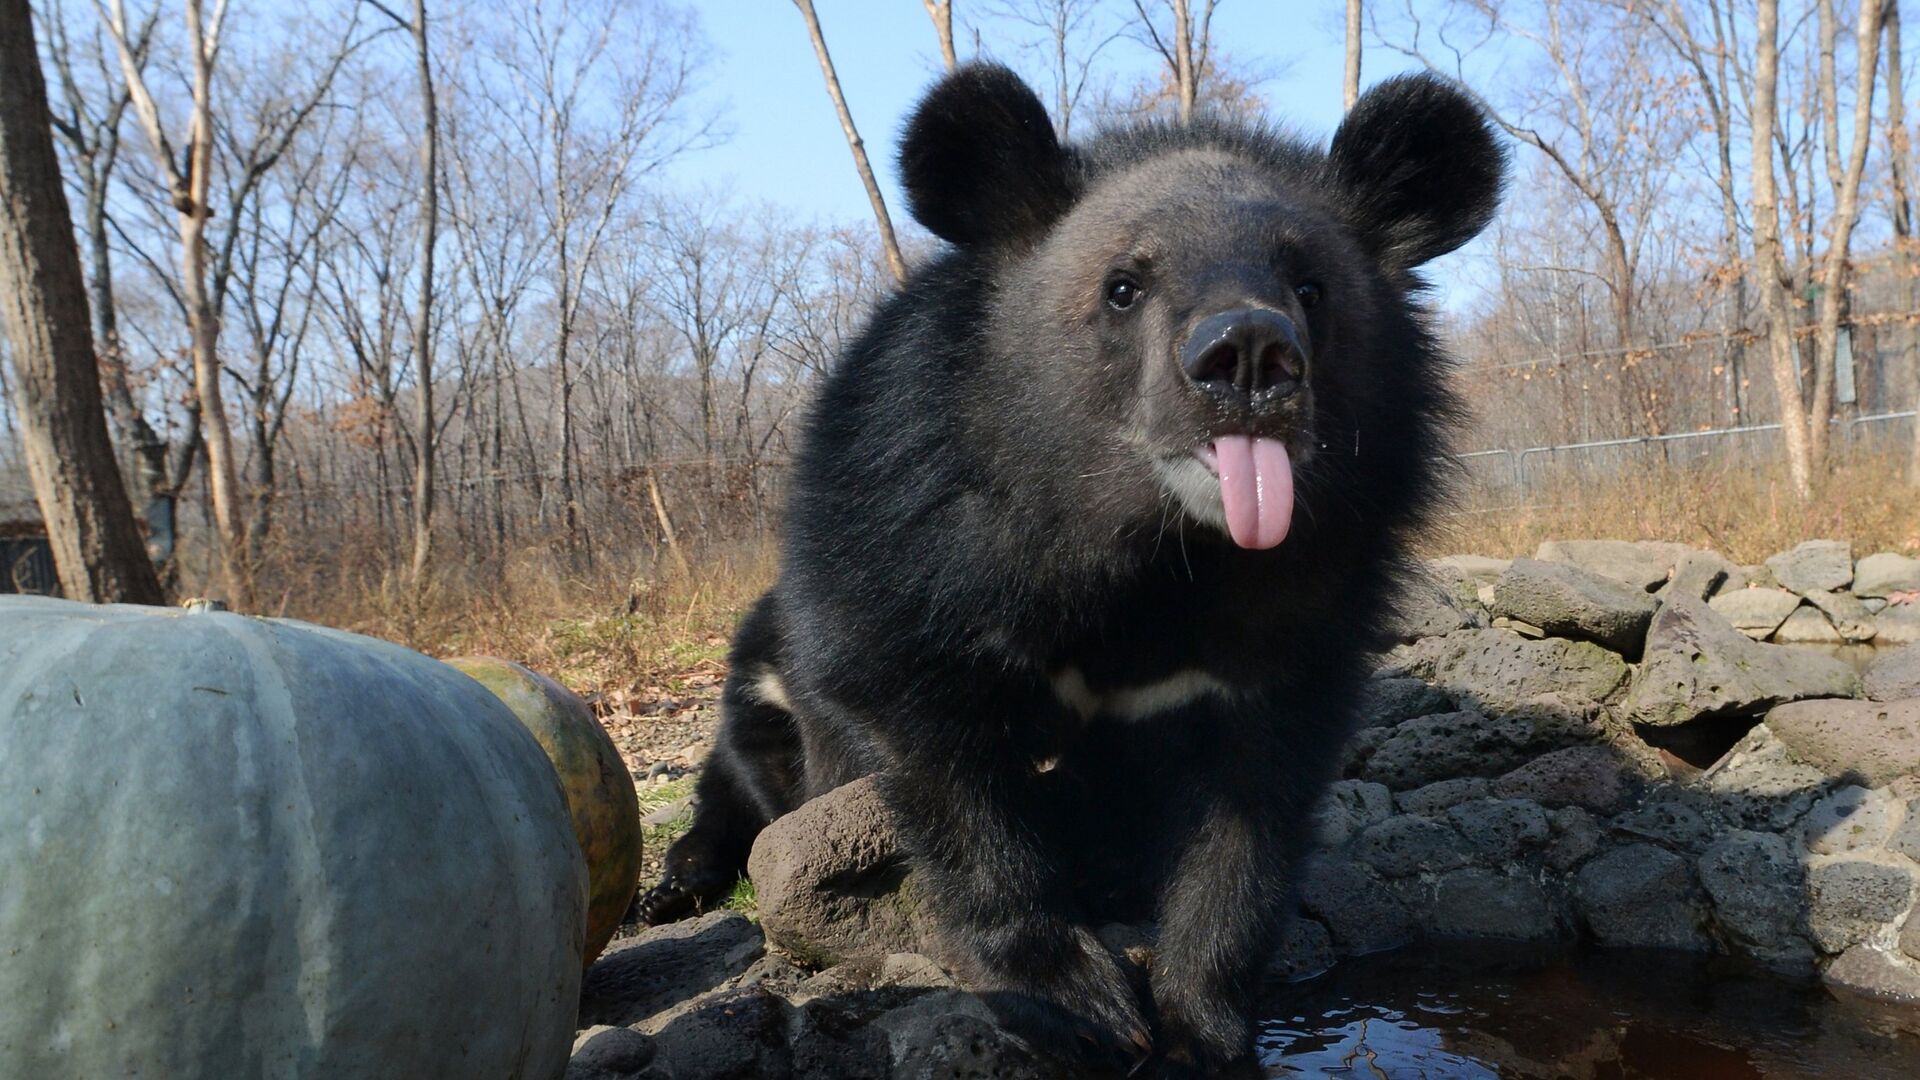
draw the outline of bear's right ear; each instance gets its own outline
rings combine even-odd
[[[1059,143],[1043,105],[1031,89],[1010,70],[1000,65],[973,63],[958,68],[930,90],[907,123],[898,162],[914,219],[941,238],[960,246],[992,244],[1034,236],[1048,228],[1073,202],[1073,187],[1068,153]]]

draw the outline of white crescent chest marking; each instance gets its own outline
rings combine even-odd
[[[1191,704],[1208,696],[1231,697],[1234,689],[1213,675],[1197,669],[1185,669],[1150,683],[1096,692],[1089,687],[1081,670],[1069,667],[1055,674],[1050,681],[1057,699],[1084,720],[1102,716],[1124,721],[1140,721]]]

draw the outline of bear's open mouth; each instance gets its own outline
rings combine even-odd
[[[1255,550],[1271,549],[1283,542],[1289,532],[1294,506],[1292,459],[1281,439],[1238,434],[1218,436],[1189,453],[1155,459],[1155,471],[1162,485],[1194,520],[1222,529],[1239,547]]]

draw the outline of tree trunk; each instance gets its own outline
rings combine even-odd
[[[868,160],[863,144],[843,95],[812,0],[793,0],[806,22],[812,44],[843,131],[874,213],[889,268],[898,283],[905,284],[907,272],[884,199]]]
[[[1173,0],[1175,23],[1174,29],[1175,69],[1179,121],[1183,124],[1191,122],[1197,103],[1198,78],[1194,60],[1192,22],[1189,0]]]
[[[95,356],[90,335],[87,297],[49,124],[49,111],[27,0],[0,0],[0,215],[0,290],[17,377],[18,408],[28,468],[53,549],[63,592],[76,600],[159,604],[164,600],[151,562],[145,554],[108,435]]]
[[[425,0],[415,0],[411,30],[415,43],[423,123],[422,143],[420,153],[422,170],[420,220],[421,238],[421,266],[415,326],[417,456],[414,483],[414,542],[410,576],[416,585],[424,578],[431,556],[434,503],[434,463],[437,438],[433,397],[434,383],[431,323],[438,213],[437,159],[437,106],[431,65]]]
[[[1842,166],[1838,150],[1839,131],[1831,120],[1837,113],[1837,84],[1832,60],[1833,0],[1819,0],[1824,22],[1820,79],[1821,93],[1829,123],[1825,139],[1835,202],[1825,260],[1820,271],[1814,362],[1814,393],[1808,417],[1810,465],[1818,470],[1827,460],[1840,317],[1849,285],[1850,242],[1859,212],[1859,194],[1871,133],[1872,103],[1877,80],[1882,0],[1862,0],[1856,29],[1857,85],[1850,144]]]
[[[1910,182],[1911,152],[1910,134],[1905,126],[1899,4],[1894,2],[1886,7],[1887,113],[1887,141],[1890,166],[1895,259],[1896,295],[1904,297],[1904,309],[1910,313],[1920,309],[1920,239],[1915,236],[1914,209]],[[1910,320],[1905,326],[1914,406],[1920,409],[1920,332]],[[1920,489],[1920,415],[1913,420],[1908,479],[1909,485]]]
[[[1362,42],[1362,0],[1347,0],[1346,11],[1345,65],[1343,101],[1345,111],[1351,111],[1358,98],[1361,78]]]
[[[1752,215],[1756,271],[1765,322],[1783,439],[1795,492],[1804,500],[1811,494],[1811,469],[1805,407],[1800,391],[1781,246],[1773,152],[1773,142],[1778,92],[1778,0],[1757,0],[1756,52],[1751,125]]]

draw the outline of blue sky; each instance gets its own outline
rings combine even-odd
[[[726,191],[747,202],[767,202],[786,208],[805,221],[870,221],[868,207],[798,11],[789,0],[706,0],[698,7],[715,55],[704,97],[713,105],[723,105],[731,136],[722,146],[681,159],[672,171],[679,182]],[[902,203],[891,163],[895,139],[909,109],[940,69],[936,38],[919,0],[816,0],[816,6],[850,107],[896,218]],[[1261,90],[1276,116],[1318,139],[1329,137],[1341,116],[1342,1],[1304,3],[1269,0],[1223,0],[1214,19],[1214,39],[1236,62],[1278,72]],[[1149,72],[1159,59],[1131,41],[1118,41],[1102,54],[1101,67],[1129,74]],[[1363,72],[1363,85],[1407,68],[1400,57],[1370,51]],[[986,50],[1013,61],[1007,27],[992,23],[982,30]],[[956,0],[958,39],[985,3]],[[964,59],[973,51],[970,33],[958,49]]]

